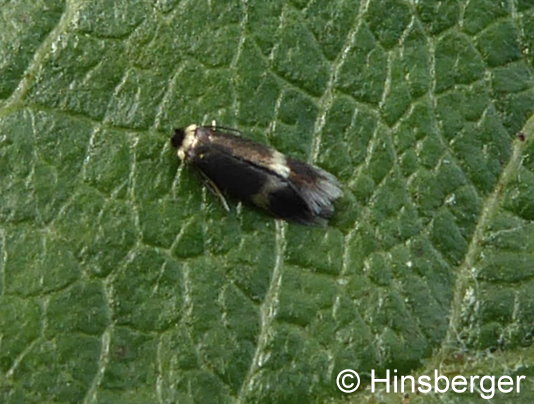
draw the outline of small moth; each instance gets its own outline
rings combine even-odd
[[[274,216],[289,221],[304,224],[324,225],[334,212],[333,201],[340,197],[342,193],[338,180],[331,174],[317,167],[287,156],[274,149],[242,137],[237,130],[218,126],[200,126],[193,124],[184,128],[176,129],[171,141],[180,159],[194,167],[200,172],[213,192],[221,198],[224,206],[228,211],[225,195],[257,206],[264,209]]]

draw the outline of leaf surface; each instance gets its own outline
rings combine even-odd
[[[349,398],[372,402],[378,398],[369,391],[369,373],[397,369],[400,374],[430,374],[436,367],[451,374],[528,375],[521,394],[495,397],[532,402],[534,371],[534,69],[534,4],[530,1],[309,1],[180,2],[171,0],[127,2],[53,0],[45,2],[2,2],[0,18],[0,402],[295,402],[305,400],[343,402],[346,397],[334,386],[337,372],[348,367],[360,371],[364,387]],[[247,136],[331,171],[342,181],[345,193],[329,228],[311,228],[276,222],[259,211],[235,205],[229,215],[214,196],[204,190],[192,171],[180,165],[168,142],[173,127],[210,122],[213,118],[221,125],[240,128]],[[414,397],[414,401],[452,402],[463,397],[484,401],[478,393]],[[398,402],[402,394],[383,394],[379,400]]]

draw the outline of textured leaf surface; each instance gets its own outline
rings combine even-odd
[[[335,388],[336,373],[345,368],[421,374],[437,367],[451,373],[529,375],[523,392],[513,398],[533,402],[534,354],[534,4],[529,0],[505,1],[271,1],[54,1],[0,1],[0,402],[252,402],[343,401],[345,397]],[[279,223],[253,209],[239,207],[228,215],[215,197],[203,190],[193,172],[180,166],[167,141],[173,127],[212,121],[244,130],[251,137],[336,173],[346,189],[331,226],[323,230]],[[375,396],[363,390],[350,399],[400,402],[401,394]],[[414,400],[455,401],[461,396],[414,397]]]

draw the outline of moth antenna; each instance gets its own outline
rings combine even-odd
[[[219,130],[223,130],[229,132],[231,132],[235,133],[239,135],[243,135],[243,132],[235,128],[228,127],[224,126],[218,126],[215,128],[211,128],[214,129]]]

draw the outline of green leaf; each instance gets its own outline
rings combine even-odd
[[[495,400],[533,402],[534,369],[534,4],[530,1],[330,1],[151,1],[31,2],[0,1],[0,402],[36,402],[346,402],[399,402],[403,394],[370,393],[369,374],[374,369],[382,378],[388,369],[411,375],[431,374],[435,368],[452,375],[528,375],[520,393],[496,395]],[[168,142],[173,128],[193,123],[209,123],[213,119],[292,155],[317,164],[338,176],[345,191],[329,228],[311,228],[278,222],[259,211],[233,203],[230,214],[204,189],[192,171],[180,165]],[[347,367],[362,373],[361,390],[347,397],[335,387],[336,374]],[[413,402],[485,401],[475,393],[413,396]]]

